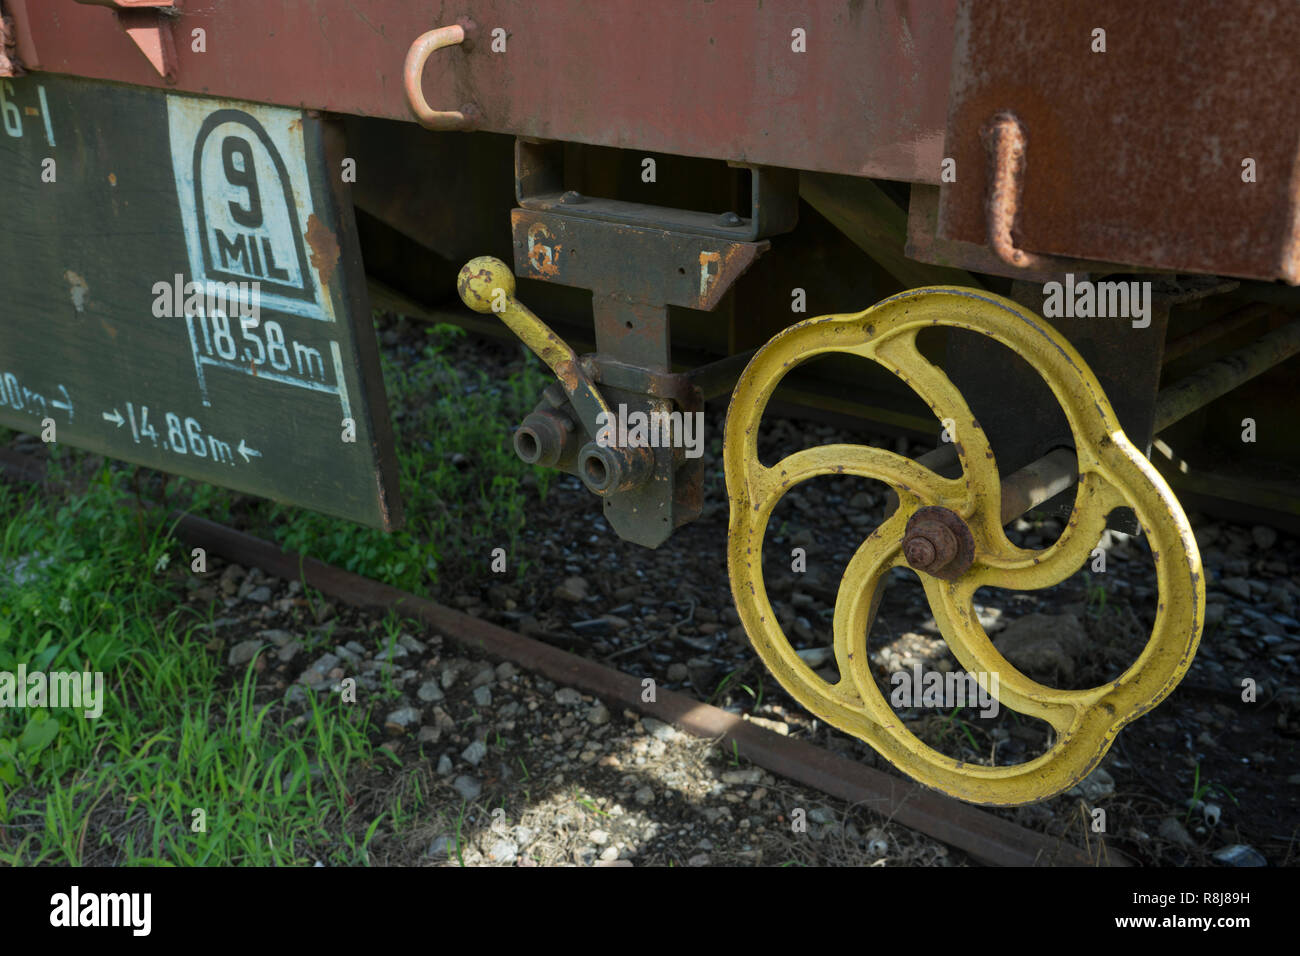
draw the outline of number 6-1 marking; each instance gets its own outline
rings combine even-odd
[[[0,84],[0,113],[6,133],[13,138],[22,138],[22,114],[17,104],[9,99],[14,96],[13,83],[7,80]],[[46,92],[43,84],[36,87],[41,106],[41,112],[48,145],[52,147],[56,146]]]

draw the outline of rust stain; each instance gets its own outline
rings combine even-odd
[[[568,393],[572,394],[583,382],[574,363],[570,361],[560,361],[554,367],[554,373]]]
[[[89,292],[88,285],[84,278],[74,271],[70,269],[64,272],[63,277],[68,284],[70,297],[75,310],[79,314],[85,311]]]
[[[537,222],[530,227],[527,234],[528,258],[531,266],[537,273],[544,276],[555,277],[560,273],[558,260],[562,245],[555,242],[544,223]]]
[[[700,283],[698,298],[701,302],[707,300],[709,289],[713,281],[720,276],[723,269],[721,262],[722,256],[716,251],[703,250],[699,253]],[[709,264],[718,264],[718,272],[712,273],[709,269]]]
[[[328,286],[340,256],[340,248],[337,239],[324,223],[314,213],[309,216],[306,238],[312,251],[311,264],[318,274],[323,286]]]

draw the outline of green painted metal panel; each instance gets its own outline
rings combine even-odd
[[[338,128],[304,111],[125,87],[44,73],[0,82],[0,423],[111,456],[388,529],[401,522],[391,433],[350,197],[343,179],[345,152]]]

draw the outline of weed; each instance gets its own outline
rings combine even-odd
[[[1206,783],[1201,783],[1200,764],[1199,760],[1195,766],[1192,797],[1187,802],[1188,809],[1184,819],[1184,823],[1189,822],[1193,812],[1200,804],[1203,798],[1218,793],[1232,801],[1234,805],[1239,805],[1238,800],[1227,787],[1210,783],[1207,779]]]
[[[590,798],[584,797],[578,797],[576,802],[598,815],[607,817],[611,815],[607,812],[600,809]]]
[[[456,856],[460,867],[464,868],[465,864],[463,859],[461,835],[467,802],[462,800],[461,808],[456,820],[454,839],[454,844]]]
[[[1086,587],[1086,612],[1096,618],[1100,618],[1106,612],[1108,601],[1108,591],[1106,586],[1102,581],[1095,579],[1091,572],[1085,571]]]
[[[977,743],[970,729],[957,715],[963,707],[957,706],[951,712],[940,727],[939,733],[942,740],[946,735],[948,726],[953,723],[963,732],[972,748],[978,752],[979,748]]]
[[[730,682],[736,675],[739,671],[733,671],[724,676],[706,702],[711,705],[719,697]]]

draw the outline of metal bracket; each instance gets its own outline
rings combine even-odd
[[[656,548],[679,526],[699,516],[703,493],[703,461],[686,453],[687,428],[702,420],[703,390],[685,376],[671,374],[669,307],[712,311],[756,258],[770,247],[756,237],[790,230],[797,220],[797,173],[754,168],[748,218],[731,211],[720,215],[588,197],[564,189],[563,143],[516,139],[516,194],[521,207],[512,212],[515,275],[591,290],[597,353],[580,358],[513,296],[514,280],[504,265],[485,257],[470,261],[458,280],[463,301],[480,312],[494,311],[551,367],[565,388],[571,407],[562,407],[549,394],[515,433],[516,452],[527,461],[574,472],[603,500],[605,518],[622,538]],[[625,425],[634,420],[647,423],[658,437],[642,444]],[[607,445],[608,434],[597,435],[597,411],[627,445]],[[486,298],[500,289],[496,307]],[[584,445],[579,426],[592,438]]]
[[[169,14],[163,11],[176,12],[176,0],[75,0],[82,4],[108,7],[113,10],[118,24],[144,54],[157,73],[168,82],[175,82],[177,61]]]
[[[600,381],[600,397],[615,424],[644,415],[651,422],[677,421],[685,428],[684,416],[702,412],[703,394],[692,382],[670,373],[669,306],[708,310],[715,308],[739,276],[768,248],[768,242],[748,242],[638,224],[616,223],[574,214],[565,211],[517,209],[512,213],[515,255],[514,272],[521,277],[591,289],[597,353],[579,359],[539,321],[513,302],[513,277],[498,276],[496,267],[476,260],[462,272],[461,295],[472,308],[490,312],[491,305],[474,294],[474,284],[511,288],[502,317],[557,373],[573,401],[582,426],[590,431],[595,417],[577,407],[585,391],[580,384]],[[703,473],[699,458],[687,458],[677,435],[669,445],[613,449],[623,456],[636,451],[652,459],[636,480],[617,487],[599,487],[585,470],[578,471],[588,487],[602,496],[605,517],[621,537],[652,548],[664,542],[676,528],[698,516],[702,505]],[[540,406],[523,427],[526,448],[515,447],[525,460],[568,462],[571,431],[552,411]],[[527,456],[535,449],[561,449],[537,459]],[[580,469],[592,458],[591,448],[578,453]]]
[[[656,372],[637,365],[632,365],[598,354],[583,356],[582,362],[597,383],[640,393],[656,398],[668,399],[683,406],[700,403],[704,400],[701,392],[687,373]]]
[[[671,208],[618,200],[593,197],[565,188],[563,143],[519,138],[516,142],[516,198],[521,207],[534,211],[557,211],[576,218],[656,228],[741,241],[751,241],[793,230],[798,220],[798,175],[796,171],[734,163],[728,165],[751,170],[751,200],[747,217],[731,209],[720,214]]]

